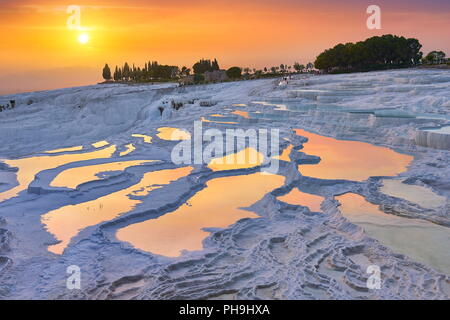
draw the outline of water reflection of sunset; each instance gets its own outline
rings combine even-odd
[[[18,169],[17,176],[18,184],[17,186],[2,193],[0,193],[0,202],[16,196],[22,191],[26,189],[31,182],[35,179],[35,175],[41,171],[61,166],[73,162],[95,159],[108,158],[116,151],[116,148],[113,144],[113,146],[92,152],[71,154],[65,154],[53,156],[40,156],[10,160],[4,160],[5,163],[12,167],[17,167]]]
[[[137,160],[133,161],[115,162],[88,166],[84,166],[67,169],[59,174],[51,181],[50,185],[54,187],[63,187],[75,189],[79,185],[86,182],[92,181],[99,180],[98,174],[103,172],[118,171],[122,171],[128,167],[137,166],[141,165],[146,163],[153,162],[152,160]]]
[[[185,204],[175,211],[166,214],[158,218],[125,227],[117,232],[117,239],[130,243],[139,249],[161,255],[172,257],[180,256],[182,250],[194,251],[202,249],[202,241],[209,235],[203,228],[224,228],[243,218],[255,218],[259,215],[241,208],[250,206],[262,198],[269,192],[276,188],[281,187],[284,183],[284,177],[276,175],[265,175],[261,173],[256,173],[248,175],[219,178],[207,182],[207,187],[194,196]]]
[[[264,159],[264,155],[253,148],[248,147],[236,153],[233,153],[225,156],[212,159],[208,165],[209,168],[214,171],[233,170],[249,168],[255,167],[263,164]]]
[[[394,176],[406,170],[413,157],[408,155],[398,153],[388,148],[377,146],[367,143],[355,141],[339,140],[314,134],[300,129],[295,129],[296,134],[309,138],[309,140],[301,151],[311,155],[319,156],[321,159],[320,163],[312,165],[300,165],[299,170],[303,175],[323,179],[341,179],[348,180],[363,181],[372,176]]]
[[[98,224],[104,221],[112,220],[118,216],[131,210],[142,201],[135,199],[131,199],[129,195],[145,196],[153,190],[180,178],[188,175],[192,170],[191,166],[182,168],[165,170],[146,173],[139,183],[123,190],[112,193],[94,200],[85,202],[75,205],[69,205],[49,212],[42,216],[41,220],[48,232],[52,233],[60,242],[49,247],[49,251],[60,255],[67,246],[72,238],[78,234],[82,229]]]
[[[308,207],[312,211],[317,212],[321,212],[321,203],[323,202],[324,198],[320,196],[315,195],[302,192],[295,187],[291,192],[283,196],[278,197],[278,200],[285,202],[289,204],[303,206]]]

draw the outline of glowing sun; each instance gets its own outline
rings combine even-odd
[[[89,35],[86,33],[81,33],[78,37],[78,42],[82,44],[87,44],[89,41]]]

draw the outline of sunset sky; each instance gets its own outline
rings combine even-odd
[[[338,43],[359,41],[371,36],[389,33],[418,38],[424,46],[423,52],[439,49],[450,55],[450,0],[444,0],[341,0],[337,1],[273,0],[108,0],[101,1],[83,0],[60,1],[53,0],[0,0],[0,25],[1,29],[0,54],[0,94],[5,93],[96,83],[101,80],[101,69],[106,61],[112,66],[127,61],[141,66],[146,60],[157,60],[162,63],[189,67],[200,58],[217,58],[223,68],[237,65],[242,67],[261,68],[274,65],[312,62],[321,51]],[[366,26],[366,8],[371,4],[380,5],[382,12],[382,30],[368,30]],[[69,16],[65,11],[69,5],[81,6],[81,31],[69,30],[66,23]],[[89,41],[84,44],[77,40],[81,32],[89,35]]]

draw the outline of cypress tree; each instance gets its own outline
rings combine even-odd
[[[220,70],[220,69],[217,59],[215,58],[212,64],[212,68],[213,72],[215,70]]]
[[[116,81],[117,81],[119,80],[118,75],[118,68],[116,65],[115,70],[113,75],[113,79]]]
[[[103,77],[106,81],[111,80],[111,71],[108,65],[109,64],[105,64],[105,68],[104,66],[102,74]]]

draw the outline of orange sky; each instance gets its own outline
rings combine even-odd
[[[121,1],[117,0],[101,1],[72,0],[68,2],[51,0],[0,0],[0,26],[2,30],[0,45],[0,93],[92,83],[100,80],[101,69],[106,61],[111,65],[121,64],[125,61],[140,64],[147,60],[157,60],[162,63],[191,66],[199,58],[217,58],[223,68],[235,65],[254,68],[298,62],[305,63],[312,61],[324,49],[341,42],[362,40],[370,36],[390,33],[418,38],[424,46],[424,51],[438,49],[450,52],[450,0],[420,0],[378,1],[382,11],[382,30],[368,30],[366,26],[366,7],[373,2],[358,0],[325,1],[287,0],[189,0],[137,0]],[[81,23],[90,37],[89,44],[82,45],[77,40],[79,32],[68,30],[66,9],[69,4],[81,5]]]

